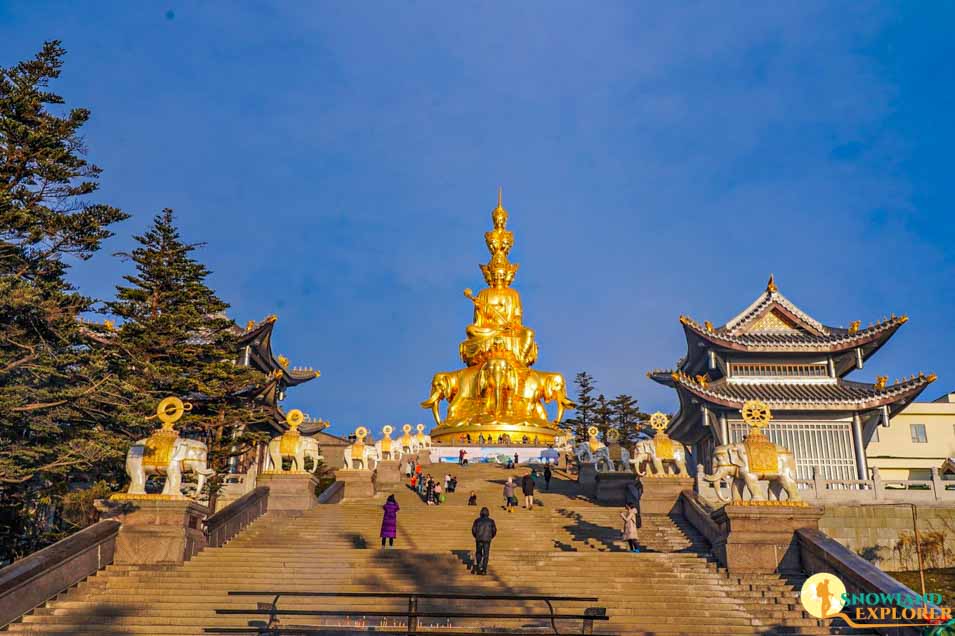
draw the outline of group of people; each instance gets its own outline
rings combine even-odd
[[[509,435],[505,433],[498,435],[495,439],[491,434],[487,435],[479,434],[476,440],[478,445],[510,445],[515,443]],[[523,435],[518,443],[525,445],[541,446],[540,437],[536,435],[532,438],[526,435]],[[460,443],[472,444],[474,441],[470,434],[461,435],[459,439]]]
[[[427,505],[439,505],[445,501],[446,495],[456,491],[458,479],[450,474],[446,474],[443,480],[436,478],[429,473],[424,473],[421,464],[414,462],[410,462],[406,468],[406,475],[409,479],[409,487],[416,492]]]
[[[439,504],[445,492],[454,492],[457,485],[457,478],[447,473],[442,482],[423,472],[420,464],[412,460],[406,465],[406,474],[410,480],[410,484],[428,505]],[[483,575],[487,573],[491,541],[497,536],[497,527],[487,507],[482,507],[478,517],[472,524],[472,535],[475,541],[475,551],[471,569],[474,574]],[[626,541],[630,552],[639,553],[639,529],[642,525],[639,502],[642,492],[642,484],[637,480],[637,489],[634,497],[628,497],[624,510],[619,513],[622,523],[622,539]],[[538,475],[536,468],[522,476],[518,482],[509,476],[503,487],[504,511],[509,513],[518,505],[517,488],[524,496],[524,509],[532,510],[535,504],[534,497]],[[383,507],[384,513],[381,528],[381,547],[393,546],[397,528],[397,514],[400,508],[393,494],[388,497]],[[550,466],[546,465],[543,470],[544,486],[549,490],[552,474]],[[469,506],[477,506],[477,491],[471,491],[468,501]]]

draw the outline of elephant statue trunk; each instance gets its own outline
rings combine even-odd
[[[724,503],[730,502],[732,498],[732,491],[738,471],[737,467],[732,465],[718,466],[715,472],[711,474],[701,474],[703,480],[709,483],[716,483],[714,489],[719,500]],[[724,496],[723,491],[723,481],[729,480],[730,496]]]

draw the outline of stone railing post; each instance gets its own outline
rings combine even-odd
[[[822,501],[826,493],[826,486],[825,481],[822,476],[822,469],[818,466],[813,466],[813,490],[816,501]]]
[[[872,474],[873,498],[880,501],[883,497],[883,486],[881,478],[880,470],[877,466],[871,468]]]
[[[696,488],[696,492],[702,496],[703,492],[704,483],[702,477],[704,473],[703,464],[697,464],[696,469],[696,473],[695,478],[696,482],[695,486]]]
[[[939,470],[936,466],[931,469],[931,477],[934,496],[935,500],[938,501],[944,499],[946,494],[944,481],[941,478]]]

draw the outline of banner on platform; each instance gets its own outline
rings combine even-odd
[[[556,463],[559,456],[558,451],[548,447],[464,446],[444,446],[438,447],[432,446],[431,451],[431,462],[436,463],[458,463],[462,449],[466,452],[465,456],[469,463],[497,463],[506,464],[509,459],[513,460],[516,453],[519,463],[523,464],[530,463]]]

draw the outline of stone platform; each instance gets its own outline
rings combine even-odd
[[[114,499],[96,501],[96,506],[101,514],[101,519],[114,519],[122,524],[117,536],[113,563],[120,565],[180,564],[190,559],[205,547],[206,540],[202,527],[202,522],[209,512],[207,507],[189,499],[157,495],[145,495],[129,496],[117,495]]]
[[[268,507],[270,511],[301,511],[308,510],[319,504],[315,491],[319,481],[314,474],[303,472],[264,472],[257,477],[257,485],[269,487],[269,500]]]
[[[646,476],[639,478],[644,490],[640,501],[641,513],[654,514],[669,514],[677,510],[679,497],[682,490],[693,488],[693,479],[688,476],[667,475],[660,477]]]
[[[799,550],[795,530],[803,528],[817,529],[825,509],[815,506],[752,505],[730,505],[717,510],[710,515],[723,533],[725,544],[713,545],[713,549],[725,564],[730,573],[770,573],[780,571],[797,571],[801,568]]]

